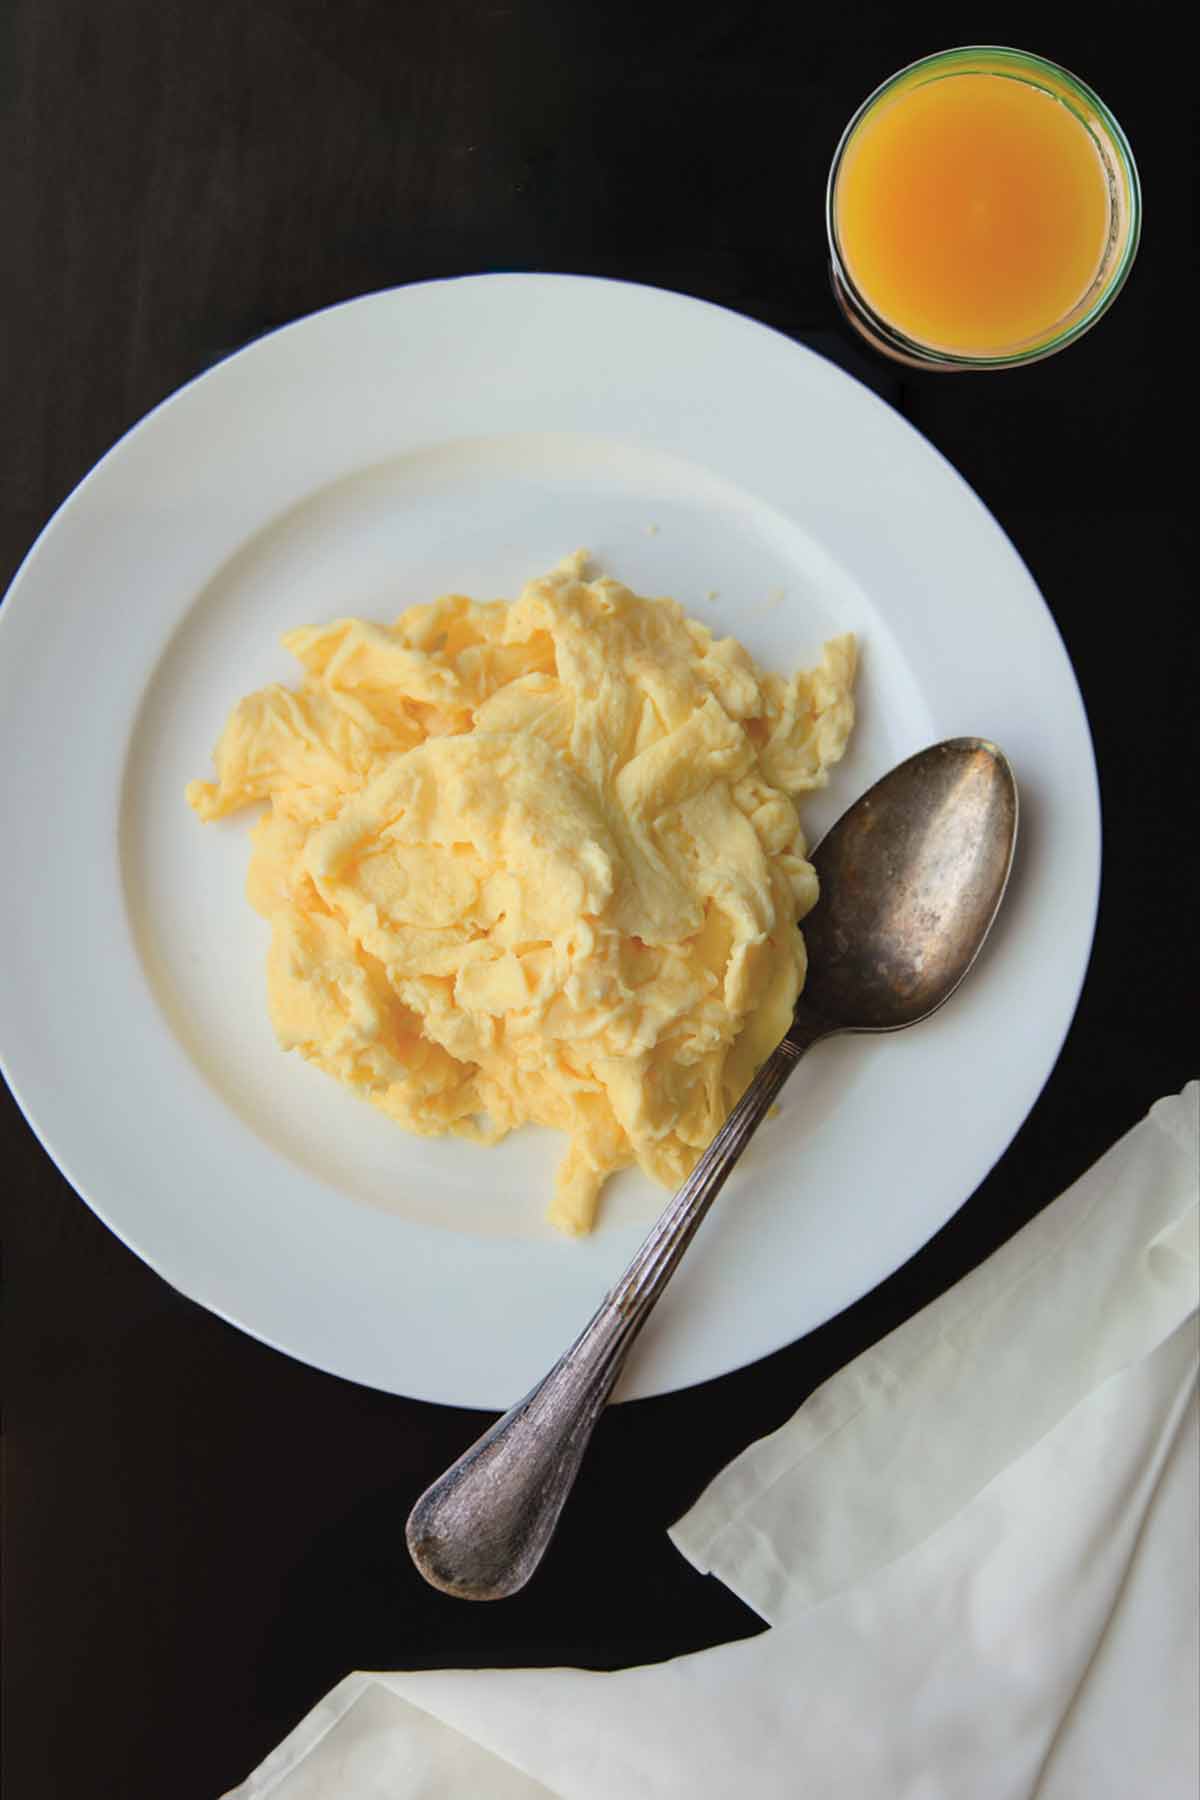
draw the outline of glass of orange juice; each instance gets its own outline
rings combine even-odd
[[[834,291],[848,319],[876,348],[897,360],[926,369],[977,370],[1014,367],[1053,354],[1091,328],[1120,292],[1136,253],[1140,230],[1140,186],[1132,153],[1120,125],[1094,92],[1069,72],[1032,54],[996,46],[970,46],[921,58],[882,84],[857,110],[836,149],[827,189],[827,221]]]

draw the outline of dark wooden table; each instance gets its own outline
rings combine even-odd
[[[655,1659],[756,1631],[757,1618],[678,1558],[664,1532],[730,1455],[783,1420],[814,1385],[976,1264],[1190,1071],[1195,798],[1194,554],[1179,451],[1195,433],[1183,383],[1195,290],[1187,281],[1186,137],[1163,8],[1012,6],[999,18],[846,1],[822,10],[765,0],[658,5],[652,0],[106,0],[6,0],[0,15],[6,354],[0,568],[5,583],[43,523],[100,454],[151,405],[218,356],[270,327],[350,295],[442,274],[521,267],[619,276],[706,296],[853,360],[827,290],[821,200],[830,151],[848,114],[875,81],[915,55],[995,30],[1080,71],[1109,101],[1134,141],[1148,201],[1144,246],[1127,291],[1099,330],[1060,358],[1016,374],[948,379],[859,366],[965,474],[1029,561],[1075,662],[1097,743],[1106,827],[1103,899],[1094,957],[1074,1027],[1042,1098],[998,1167],[934,1242],[853,1310],[763,1363],[697,1390],[619,1408],[602,1421],[587,1476],[544,1571],[523,1597],[474,1610],[424,1588],[406,1560],[401,1526],[414,1494],[477,1432],[482,1416],[390,1398],[311,1371],[247,1339],[171,1291],[98,1223],[41,1151],[6,1092],[0,1093],[0,1166],[7,1205],[6,1790],[16,1800],[201,1800],[236,1781],[351,1667],[575,1663],[599,1668]],[[644,1504],[623,1505],[626,1474],[637,1464]]]

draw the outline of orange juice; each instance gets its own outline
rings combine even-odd
[[[1063,72],[1013,52],[960,52],[919,63],[879,91],[850,127],[836,162],[831,194],[831,237],[847,283],[866,312],[911,344],[960,359],[991,360],[1047,342],[1099,298],[1118,247],[1129,237],[1127,205],[1111,141],[1086,103],[1096,98]]]

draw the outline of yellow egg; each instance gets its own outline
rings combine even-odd
[[[390,627],[348,618],[286,634],[304,672],[299,690],[268,687],[237,705],[215,750],[217,782],[189,784],[188,800],[203,820],[267,801],[254,834],[248,896],[273,924],[267,995],[277,1037],[416,1133],[456,1132],[490,1144],[523,1123],[547,1124],[569,1136],[549,1216],[568,1233],[590,1229],[605,1177],[634,1162],[667,1186],[682,1179],[787,1025],[805,974],[804,943],[795,927],[818,892],[794,802],[842,755],[853,721],[854,639],[829,642],[816,669],[787,678],[762,672],[734,639],[717,640],[672,600],[642,598],[612,579],[587,580],[581,551],[507,603],[477,604],[457,594],[407,611]]]

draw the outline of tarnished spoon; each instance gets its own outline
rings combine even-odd
[[[939,743],[902,763],[867,792],[826,835],[812,858],[820,878],[820,901],[802,924],[810,958],[806,983],[786,1037],[761,1068],[588,1325],[540,1383],[492,1427],[417,1500],[407,1523],[408,1547],[421,1574],[439,1590],[482,1601],[511,1595],[529,1581],[549,1542],[589,1440],[633,1343],[714,1199],[799,1058],[820,1038],[843,1032],[890,1032],[926,1019],[952,995],[979,953],[1004,894],[1015,845],[1018,805],[1013,773],[999,748],[983,739],[961,738]]]

